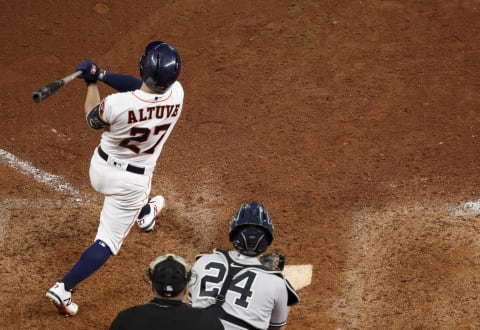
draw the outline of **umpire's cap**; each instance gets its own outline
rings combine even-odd
[[[153,286],[159,295],[166,297],[174,297],[179,295],[184,289],[190,280],[191,276],[191,268],[186,261],[182,257],[172,254],[167,254],[156,257],[150,264],[149,269],[149,278]]]

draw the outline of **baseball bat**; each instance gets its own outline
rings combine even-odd
[[[32,95],[33,102],[38,103],[45,99],[51,95],[63,86],[68,83],[82,74],[82,71],[77,71],[63,78],[54,81],[34,91]]]

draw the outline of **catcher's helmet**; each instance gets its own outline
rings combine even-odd
[[[265,207],[261,204],[255,201],[245,203],[241,206],[230,222],[230,226],[229,237],[235,249],[241,253],[248,256],[256,256],[264,252],[273,241],[273,233],[274,227],[271,219]]]
[[[167,43],[160,41],[153,41],[146,46],[145,52],[142,56],[139,63],[140,75],[144,83],[152,90],[159,93],[165,92],[177,79],[180,73],[181,65],[180,57],[176,49]]]

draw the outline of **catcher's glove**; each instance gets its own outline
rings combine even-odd
[[[285,264],[285,256],[282,254],[278,252],[273,252],[268,254],[262,255],[259,259],[262,264],[271,270],[278,271],[283,271]]]

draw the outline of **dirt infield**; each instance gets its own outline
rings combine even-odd
[[[301,304],[291,309],[287,329],[480,329],[480,241],[479,137],[480,127],[480,1],[239,1],[235,0],[137,1],[74,2],[49,0],[3,3],[1,54],[2,116],[0,142],[0,329],[107,329],[118,310],[149,300],[149,290],[140,277],[140,270],[157,255],[173,251],[193,261],[195,254],[229,246],[227,235],[229,217],[244,200],[256,199],[267,205],[276,226],[276,237],[271,249],[285,253],[288,264],[313,264],[313,284],[300,290]],[[45,298],[45,291],[69,269],[95,236],[102,199],[90,186],[88,174],[89,159],[101,136],[86,125],[83,112],[85,85],[78,79],[41,103],[33,104],[31,94],[39,86],[73,72],[79,62],[90,57],[107,70],[137,75],[138,60],[145,44],[157,38],[175,44],[183,59],[181,78],[185,91],[184,114],[165,147],[156,170],[152,193],[165,195],[168,205],[155,232],[146,235],[133,229],[117,257],[80,285],[73,299],[80,305],[77,317],[62,318]],[[45,177],[48,173],[65,180],[69,188],[60,190]],[[100,85],[102,97],[113,91],[105,85]]]

